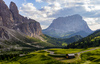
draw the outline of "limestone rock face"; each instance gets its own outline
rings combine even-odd
[[[12,28],[14,25],[14,21],[12,15],[12,14],[7,6],[4,2],[3,0],[0,0],[0,16],[2,19],[2,24],[0,24],[1,25],[5,26],[9,28]],[[0,23],[1,23],[1,22],[0,21]]]
[[[3,26],[2,17],[0,15],[0,26]]]
[[[18,8],[17,7],[15,3],[13,2],[11,2],[10,5],[10,10],[12,14],[14,21],[14,23],[21,23],[22,20],[19,14]]]
[[[54,20],[53,21],[52,23],[47,29],[43,30],[43,33],[49,35],[49,36],[58,37],[67,36],[71,37],[76,35],[80,35],[84,37],[91,33],[92,32],[90,28],[88,27],[87,23],[83,20],[81,16],[77,14],[74,15],[65,17],[60,17]]]
[[[0,27],[0,39],[9,39],[10,35],[8,33],[4,28]]]
[[[42,35],[40,24],[36,22],[25,22],[27,23],[22,23],[15,27],[14,29],[23,33],[29,36],[33,37],[33,36],[37,37],[38,35]]]
[[[28,19],[28,18],[21,15],[20,15],[17,7],[15,3],[13,2],[10,3],[10,9],[9,9],[3,0],[0,0],[0,27],[4,27],[8,28],[12,30],[19,31],[24,34],[32,37],[36,37],[42,35],[41,26],[40,28],[40,23],[34,20],[30,19]],[[9,39],[9,38],[6,31],[3,30],[6,28],[1,29],[3,28],[0,28],[0,38],[4,38],[6,35],[8,39]],[[4,37],[3,36],[4,34]]]

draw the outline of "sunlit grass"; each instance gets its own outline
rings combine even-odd
[[[98,49],[96,50],[87,52],[82,54],[81,56],[83,61],[90,61],[91,63],[91,64],[95,63],[93,64],[100,64],[100,49]]]
[[[81,58],[83,59],[80,59],[80,55],[76,55],[76,57],[72,59],[68,59],[64,56],[65,57],[61,57],[57,56],[59,57],[50,56],[49,53],[43,50],[35,51],[37,52],[32,52],[24,56],[20,57],[16,57],[8,60],[4,60],[0,61],[0,64],[69,64],[67,63],[74,64],[90,64],[88,63],[93,64],[99,64],[100,62],[100,49],[98,49],[96,50],[84,53],[82,53]],[[58,48],[60,49],[55,48],[54,49],[50,49],[48,50],[53,51],[58,54],[63,54],[76,53],[87,50],[91,49],[93,48],[85,49],[62,49]]]
[[[48,53],[44,51],[40,51],[36,52],[33,52],[26,55],[26,56],[14,58],[7,61],[1,61],[0,64],[65,64],[65,63],[58,61],[55,59],[49,56],[48,57]]]
[[[50,51],[54,51],[56,55],[57,54],[64,54],[77,53],[85,50],[87,49],[58,49],[54,48],[56,49],[49,49]]]

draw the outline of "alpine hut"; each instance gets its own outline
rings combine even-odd
[[[75,54],[66,54],[66,58],[69,59],[75,58]]]

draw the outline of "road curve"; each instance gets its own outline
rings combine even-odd
[[[89,50],[83,51],[77,53],[73,53],[78,55],[79,58],[80,56],[80,54],[83,53],[90,51],[92,51],[100,48],[100,47],[97,47]],[[62,55],[67,55],[65,54],[54,54],[54,52],[52,51],[50,51],[46,49],[43,51],[49,52],[51,56],[52,55],[59,55],[57,56]]]

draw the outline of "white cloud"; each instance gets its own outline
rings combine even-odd
[[[35,1],[40,3],[41,4],[43,2],[49,3],[47,4],[49,5],[41,7],[41,9],[37,9],[34,5],[33,3],[26,3],[22,4],[22,7],[20,7],[20,13],[23,14],[23,15],[36,20],[40,22],[42,26],[42,28],[44,28],[48,26],[49,26],[53,19],[54,19],[60,16],[65,16],[69,15],[78,14],[82,15],[87,22],[89,26],[97,25],[96,24],[96,23],[98,24],[100,20],[99,18],[100,14],[99,16],[100,12],[100,0],[35,0]],[[94,29],[96,29],[95,27]]]
[[[46,25],[41,25],[42,29],[45,29],[49,26]]]
[[[85,21],[87,21],[87,23],[90,28],[90,29],[95,30],[100,29],[100,18],[84,18]]]
[[[92,29],[94,31],[98,29],[100,29],[100,24],[96,23],[98,24],[96,24],[89,26],[91,30]]]
[[[36,0],[36,2],[43,2],[40,0]]]
[[[99,18],[84,18],[85,21],[87,21],[87,24],[90,25],[95,24],[98,19]]]

